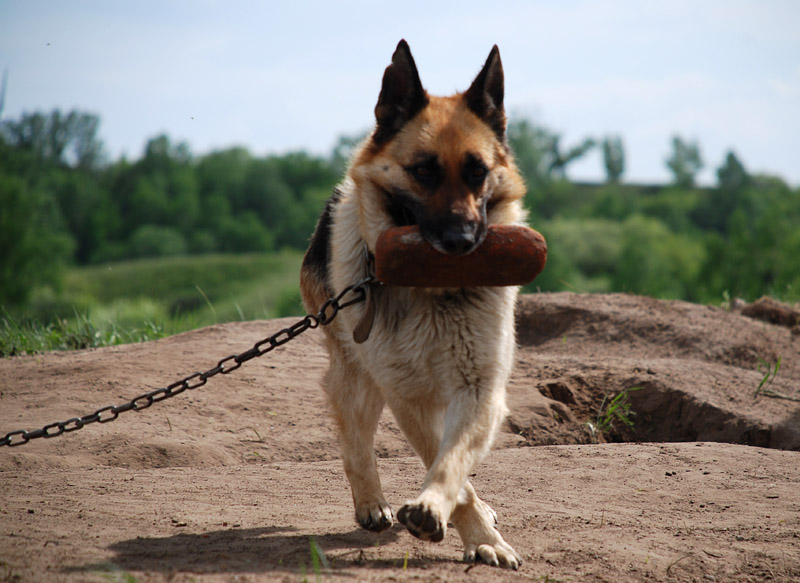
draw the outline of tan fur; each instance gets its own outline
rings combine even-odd
[[[461,290],[405,288],[384,286],[372,289],[377,315],[368,341],[355,344],[351,333],[365,311],[364,303],[342,311],[325,332],[330,364],[324,383],[338,430],[345,471],[351,485],[357,520],[365,527],[377,531],[390,526],[395,518],[381,490],[372,440],[384,405],[389,406],[399,425],[427,469],[421,492],[397,513],[415,536],[431,540],[441,539],[451,521],[465,544],[465,558],[517,568],[521,559],[496,530],[494,511],[478,498],[467,478],[487,452],[507,412],[505,387],[515,358],[514,310],[517,288],[481,288]],[[385,191],[400,187],[424,202],[427,213],[452,212],[471,221],[478,216],[482,199],[487,196],[489,224],[522,224],[525,216],[520,201],[526,189],[508,150],[490,127],[467,107],[462,93],[451,97],[435,97],[388,142],[377,147],[369,137],[354,156],[345,179],[338,188],[341,196],[332,213],[327,281],[321,281],[321,272],[304,265],[300,286],[307,309],[315,312],[326,298],[363,277],[363,244],[373,251],[378,234],[394,225],[385,208]],[[435,152],[443,166],[443,184],[434,194],[423,192],[406,170],[421,152]],[[461,182],[460,168],[466,154],[479,155],[490,170],[479,192],[468,192]]]

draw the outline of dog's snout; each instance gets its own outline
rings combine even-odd
[[[452,255],[464,255],[473,250],[476,245],[476,239],[474,229],[464,228],[451,228],[444,231],[441,238],[442,245],[445,252]]]

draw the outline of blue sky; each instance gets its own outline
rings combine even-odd
[[[588,136],[621,135],[627,151],[627,181],[668,181],[665,163],[674,133],[699,143],[706,165],[700,179],[711,184],[727,150],[733,150],[751,171],[770,172],[800,186],[800,2],[795,0],[531,1],[384,2],[377,0],[267,2],[199,0],[80,1],[0,0],[0,69],[9,69],[4,117],[16,118],[23,112],[78,109],[101,115],[100,134],[111,157],[139,158],[147,139],[165,131],[175,141],[187,141],[195,154],[241,144],[257,155],[303,149],[326,155],[340,136],[368,130],[383,71],[400,37],[408,40],[427,90],[437,95],[465,89],[479,70],[493,44],[498,43],[506,72],[506,106],[511,116],[527,116],[561,134],[567,146]],[[602,161],[597,152],[568,171],[576,179],[603,178]]]

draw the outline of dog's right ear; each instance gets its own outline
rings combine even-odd
[[[504,98],[504,72],[498,48],[496,44],[492,49],[483,68],[465,94],[465,98],[468,106],[475,114],[489,124],[501,141],[505,141],[506,119],[503,102]]]
[[[421,83],[417,69],[409,47],[405,40],[401,40],[398,45],[392,57],[392,64],[387,67],[384,73],[381,92],[375,110],[377,125],[372,141],[379,146],[390,139],[396,133],[421,110],[429,103],[428,96]]]

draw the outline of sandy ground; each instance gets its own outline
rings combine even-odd
[[[518,573],[461,563],[460,541],[453,531],[439,544],[422,543],[397,526],[377,536],[357,528],[319,381],[327,361],[317,331],[309,331],[295,341],[226,375],[216,375],[206,386],[67,435],[0,449],[0,583],[54,581],[221,582],[298,581],[800,581],[800,402],[756,393],[766,365],[782,362],[774,380],[764,387],[775,393],[800,399],[800,336],[796,319],[767,321],[716,308],[623,295],[563,294],[525,296],[518,312],[520,351],[509,391],[510,417],[495,447],[472,479],[480,495],[498,512],[501,532],[524,558]],[[86,414],[211,367],[222,357],[243,351],[293,320],[218,325],[150,343],[67,353],[52,353],[0,360],[0,435]],[[385,491],[395,509],[418,492],[424,472],[387,413],[381,424],[376,447]],[[605,432],[593,431],[603,399],[631,388],[634,428],[619,424]]]

